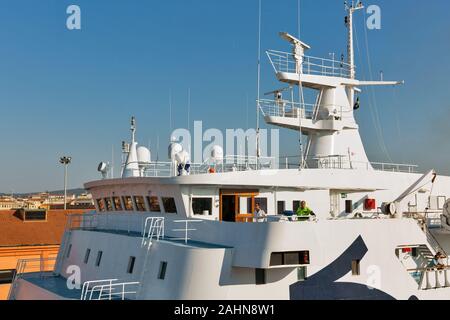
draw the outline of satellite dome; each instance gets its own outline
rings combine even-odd
[[[149,164],[151,161],[151,153],[149,149],[143,146],[141,146],[137,148],[137,156],[139,164]]]

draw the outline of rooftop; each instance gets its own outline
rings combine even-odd
[[[68,215],[73,214],[80,214],[87,210],[53,210],[47,211],[47,219],[43,221],[23,221],[17,210],[6,210],[4,211],[0,211],[0,247],[22,246],[43,245],[59,245],[61,241],[65,228]]]

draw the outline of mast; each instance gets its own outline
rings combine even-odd
[[[261,15],[262,17],[261,9],[262,3],[261,5],[261,0],[259,0],[258,7],[258,49],[257,72],[257,89],[256,122],[256,169],[259,169],[260,149],[260,118],[259,120],[260,112],[260,96],[261,62]]]
[[[353,30],[353,13],[364,8],[363,3],[359,0],[355,7],[353,0],[349,6],[346,0],[345,3],[345,8],[348,14],[345,18],[345,22],[348,29],[348,43],[347,45],[348,63],[350,70],[350,79],[354,80],[356,77],[355,65],[354,60],[354,53]],[[350,106],[353,107],[354,103],[354,91],[355,91],[354,87],[348,87],[346,91],[348,96]]]
[[[361,1],[360,2],[359,0],[355,7],[354,2],[355,1],[351,1],[351,5],[349,6],[346,0],[345,2],[345,9],[348,13],[348,14],[345,19],[345,22],[348,29],[348,47],[347,45],[348,53],[348,63],[350,67],[350,77],[351,79],[355,79],[356,72],[355,71],[354,54],[353,31],[353,13],[356,11],[363,9],[364,7]]]

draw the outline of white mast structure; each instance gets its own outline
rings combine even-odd
[[[304,158],[314,161],[319,167],[328,166],[339,168],[349,167],[354,168],[363,167],[367,169],[371,169],[359,132],[359,127],[354,118],[354,91],[362,92],[358,87],[380,85],[396,85],[404,82],[394,81],[362,81],[356,79],[354,59],[353,34],[353,13],[364,8],[360,1],[355,7],[353,1],[350,6],[346,4],[346,10],[348,14],[346,18],[346,25],[348,29],[348,63],[332,60],[306,56],[305,52],[310,49],[310,46],[286,32],[280,33],[280,37],[292,45],[292,53],[282,53],[272,50],[266,51],[276,73],[277,79],[282,82],[317,91],[317,100],[313,110],[305,110],[305,105],[301,103],[299,109],[292,104],[292,114],[282,111],[276,112],[272,110],[279,110],[275,101],[273,106],[261,106],[266,123],[298,131],[308,136],[308,145]]]
[[[130,144],[127,158],[123,173],[123,177],[125,178],[130,177],[136,177],[140,176],[139,171],[139,167],[137,151],[137,143],[135,139],[136,125],[135,117],[132,117],[131,120],[131,144]]]

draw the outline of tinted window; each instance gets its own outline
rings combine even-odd
[[[159,201],[157,196],[149,196],[151,197],[147,197],[147,199],[149,206],[151,212],[161,212]]]
[[[267,198],[257,197],[259,198],[255,198],[255,205],[258,204],[259,204],[261,209],[265,212],[267,213]]]
[[[126,196],[122,197],[122,199],[124,204],[125,210],[129,211],[133,211],[134,210],[131,196]]]
[[[97,202],[98,210],[102,212],[103,211],[105,211],[105,208],[104,203],[102,199],[97,199]]]
[[[120,198],[118,197],[113,197],[113,199],[115,210],[119,211],[123,210]]]
[[[270,257],[270,266],[287,265],[301,265],[308,264],[310,263],[309,258],[309,251],[296,251],[292,252],[273,252]]]
[[[177,213],[177,211],[174,198],[170,197],[171,198],[163,197],[162,200],[164,209],[166,213]]]
[[[277,214],[279,215],[283,214],[283,213],[285,210],[285,201],[278,201],[277,204]]]
[[[293,201],[293,208],[294,214],[298,209],[299,207],[300,209],[300,205],[301,201]]]
[[[146,211],[145,203],[144,201],[144,197],[142,196],[135,196],[134,198],[137,211]]]
[[[105,198],[104,201],[105,199],[105,204],[107,212],[108,211],[113,211],[112,201],[111,198]]]
[[[212,215],[212,198],[193,198],[192,201],[192,209],[194,214],[197,215],[203,215],[203,212],[206,211],[208,212],[207,215]]]

